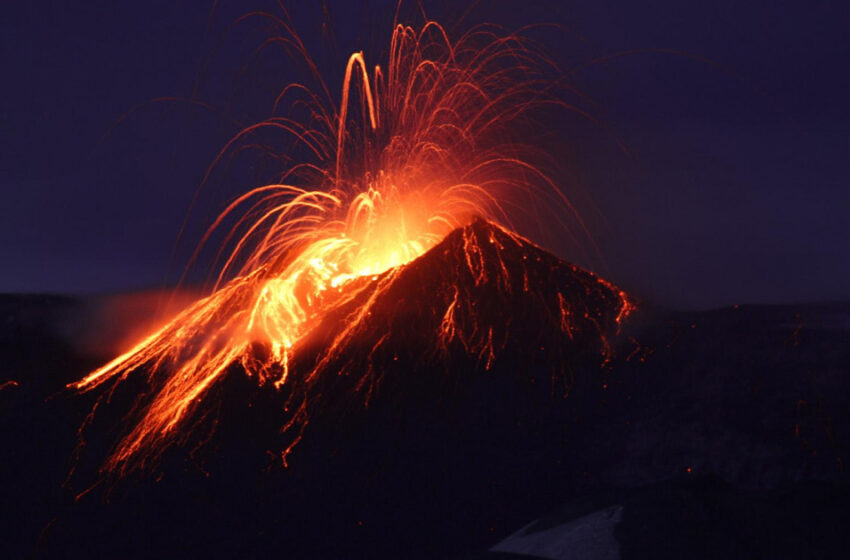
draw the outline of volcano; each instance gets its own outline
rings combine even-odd
[[[612,357],[612,343],[635,304],[624,292],[589,272],[561,260],[518,235],[481,219],[450,233],[443,241],[416,260],[372,277],[359,278],[332,296],[338,300],[291,352],[294,358],[280,364],[270,359],[273,348],[256,341],[216,379],[197,389],[191,386],[191,405],[179,399],[174,413],[168,408],[175,392],[171,378],[182,375],[156,363],[147,367],[147,386],[126,389],[121,382],[140,373],[128,366],[98,406],[126,407],[124,400],[115,398],[116,390],[135,402],[130,418],[137,423],[112,454],[112,466],[125,473],[137,466],[133,461],[140,455],[138,466],[150,466],[171,443],[196,446],[198,436],[191,433],[211,418],[198,432],[212,434],[220,420],[213,412],[224,403],[239,401],[238,391],[223,388],[230,376],[258,377],[258,388],[267,404],[260,408],[277,412],[283,435],[281,459],[286,466],[287,456],[316,416],[334,418],[371,406],[380,391],[386,401],[399,402],[430,397],[438,400],[475,382],[484,372],[499,382],[538,384],[550,400],[566,398],[573,386],[577,367],[605,364]],[[184,413],[195,420],[150,452],[144,446],[183,419]],[[273,388],[264,381],[275,376],[273,369],[284,369]],[[164,332],[183,329],[178,317]]]
[[[493,223],[480,219],[454,231],[420,258],[384,273],[360,280],[351,297],[329,312],[295,352],[287,375],[298,382],[278,387],[247,375],[241,364],[264,360],[270,349],[255,343],[250,356],[234,363],[194,409],[191,424],[146,467],[153,471],[125,482],[110,477],[91,494],[88,490],[100,455],[115,442],[116,427],[144,419],[145,403],[156,396],[138,371],[106,392],[82,434],[86,444],[73,479],[79,501],[91,505],[101,496],[119,496],[121,507],[137,507],[164,488],[206,486],[210,480],[226,502],[246,483],[267,472],[260,512],[274,509],[269,499],[280,504],[280,512],[259,523],[264,527],[274,519],[308,540],[294,539],[293,549],[307,554],[318,527],[305,525],[298,511],[310,511],[335,494],[365,518],[351,520],[352,512],[331,512],[326,520],[347,535],[319,554],[341,554],[361,538],[374,539],[374,523],[386,519],[386,504],[421,503],[430,486],[442,517],[448,514],[460,486],[470,501],[486,500],[494,491],[519,495],[549,479],[528,464],[569,465],[571,453],[565,442],[579,444],[577,431],[589,407],[603,398],[606,372],[634,303],[624,292],[592,273],[560,259],[527,240]],[[541,508],[540,496],[505,519]],[[455,491],[448,493],[432,483],[446,476]],[[206,522],[235,524],[245,531],[246,517]],[[407,486],[410,476],[425,485]],[[449,540],[462,537],[449,530]],[[477,523],[492,523],[492,515]],[[516,472],[507,482],[504,473]]]
[[[319,410],[334,413],[370,405],[381,385],[433,382],[433,370],[449,371],[445,377],[463,385],[466,371],[490,371],[505,348],[519,362],[547,364],[550,395],[569,393],[574,364],[592,355],[610,358],[611,339],[633,307],[627,296],[611,285],[548,255],[507,227],[515,220],[532,218],[557,227],[578,244],[591,235],[577,208],[555,178],[547,148],[522,139],[550,111],[584,112],[561,96],[567,92],[550,60],[519,32],[502,35],[488,26],[475,27],[453,41],[444,27],[429,19],[420,28],[395,22],[384,61],[370,66],[363,51],[349,55],[337,100],[316,71],[317,88],[291,83],[278,94],[269,117],[245,127],[224,145],[203,178],[203,185],[241,151],[272,151],[281,167],[237,195],[210,224],[186,266],[203,266],[212,286],[207,294],[133,347],[69,386],[82,392],[111,388],[100,407],[126,382],[138,383],[128,429],[106,460],[106,470],[121,474],[154,466],[168,447],[196,439],[191,433],[221,398],[212,394],[239,370],[260,386],[273,386],[280,393],[282,430],[291,438],[281,454],[283,462]],[[286,17],[250,13],[276,25],[281,36],[311,68],[317,68]]]

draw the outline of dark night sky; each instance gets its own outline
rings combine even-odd
[[[576,68],[605,55],[626,51],[638,52],[590,65],[574,74],[575,83],[595,101],[606,126],[578,123],[563,134],[570,138],[575,187],[606,262],[592,267],[639,295],[675,306],[707,307],[736,303],[850,299],[850,140],[850,94],[850,10],[844,2],[705,1],[657,0],[642,3],[608,0],[525,2],[484,0],[471,16],[470,22],[495,21],[512,28],[531,23],[556,22],[566,27],[545,36],[550,51],[565,68]],[[0,242],[0,291],[86,293],[155,287],[166,281],[176,236],[198,183],[217,150],[237,130],[230,119],[257,120],[268,112],[269,93],[298,76],[283,55],[265,65],[267,73],[237,73],[262,31],[244,27],[224,41],[225,29],[239,14],[264,3],[223,1],[210,19],[211,2],[95,2],[23,2],[6,5],[0,23],[0,50],[5,78],[0,99]],[[288,2],[299,30],[318,57],[330,87],[338,88],[346,54],[361,49],[374,61],[388,39],[394,1],[382,0],[328,1],[334,41],[322,36],[320,2]],[[247,185],[235,181],[207,192],[191,218],[188,240],[213,216],[219,204]],[[223,108],[220,112],[201,111],[176,102],[147,104],[113,127],[134,106],[164,96],[189,97],[199,75],[197,98]],[[431,15],[452,17],[451,1],[425,3]],[[653,53],[652,49],[672,49],[686,55]],[[571,258],[569,247],[553,247],[560,255]]]

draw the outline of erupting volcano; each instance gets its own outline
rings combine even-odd
[[[195,254],[217,237],[222,238],[212,291],[117,358],[70,386],[84,392],[108,385],[104,398],[131,375],[145,379],[147,388],[137,401],[133,424],[108,458],[105,469],[120,472],[154,463],[168,445],[184,437],[213,387],[229,375],[247,375],[283,395],[281,426],[291,437],[282,459],[300,438],[310,416],[327,393],[344,393],[351,402],[366,406],[387,375],[405,375],[404,369],[391,364],[429,361],[456,375],[463,369],[490,369],[503,348],[521,346],[552,371],[552,390],[560,396],[569,390],[569,360],[591,353],[603,362],[610,351],[609,339],[634,307],[629,297],[613,285],[542,250],[516,231],[515,222],[557,222],[573,240],[587,232],[574,207],[546,171],[547,154],[544,148],[516,139],[534,137],[535,111],[558,109],[579,110],[560,98],[555,69],[530,40],[484,25],[452,41],[441,25],[429,21],[419,29],[395,24],[386,64],[368,68],[364,53],[354,53],[348,60],[337,105],[288,20],[262,12],[244,16],[267,19],[280,33],[268,41],[283,43],[301,54],[320,86],[315,92],[298,83],[286,87],[276,99],[271,117],[245,129],[222,150],[213,166],[271,132],[287,135],[313,159],[295,162],[289,152],[274,154],[284,165],[276,182],[252,189],[235,199],[213,223]]]

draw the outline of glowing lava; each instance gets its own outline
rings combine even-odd
[[[273,116],[244,130],[225,147],[216,162],[260,132],[276,131],[293,136],[315,159],[290,165],[281,173],[279,182],[250,190],[225,209],[201,242],[202,247],[225,223],[237,220],[224,239],[220,272],[212,292],[117,358],[72,385],[85,392],[108,383],[117,384],[134,374],[146,377],[148,389],[136,408],[137,422],[116,447],[104,468],[121,472],[151,462],[175,439],[213,386],[236,364],[261,384],[270,383],[288,395],[286,430],[293,430],[295,443],[306,425],[313,385],[351,365],[339,362],[390,293],[396,294],[404,268],[479,216],[494,224],[487,235],[465,227],[460,247],[474,286],[491,283],[510,298],[529,291],[529,276],[515,275],[503,254],[508,246],[514,260],[528,257],[517,249],[527,243],[513,232],[509,220],[518,207],[532,213],[535,204],[561,215],[570,215],[583,228],[570,203],[535,162],[542,151],[514,139],[517,130],[526,130],[530,111],[550,105],[569,106],[552,94],[551,66],[518,35],[500,35],[491,27],[476,28],[452,43],[441,26],[430,21],[420,29],[395,25],[386,66],[377,66],[369,73],[363,53],[353,53],[346,66],[338,109],[323,84],[317,94],[300,85],[287,86],[277,99]],[[418,297],[439,301],[437,351],[459,344],[488,370],[508,335],[492,321],[508,319],[471,313],[466,287],[451,285]],[[616,318],[577,303],[574,296],[559,292],[538,298],[551,308],[557,329],[571,338],[594,321],[594,333],[604,340],[607,323],[622,321],[632,307],[626,295],[600,280],[590,279],[580,287],[588,294],[595,289],[612,303]],[[371,333],[370,352],[357,379],[374,378],[374,353],[392,339],[392,333]],[[246,16],[268,19],[315,69],[287,20],[263,13]],[[279,115],[277,109],[292,95],[292,105],[303,118]],[[305,340],[323,340],[317,355],[301,356]]]

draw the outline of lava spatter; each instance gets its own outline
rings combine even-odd
[[[211,291],[125,353],[70,386],[81,391],[116,385],[133,376],[145,379],[146,389],[136,403],[135,422],[115,447],[104,468],[119,473],[152,464],[170,444],[183,437],[214,386],[238,370],[284,395],[281,425],[297,444],[325,385],[341,378],[353,402],[368,405],[389,364],[400,359],[458,362],[469,358],[473,368],[490,369],[506,346],[529,344],[548,351],[545,358],[561,371],[577,353],[610,353],[608,339],[634,307],[628,296],[610,284],[543,251],[511,229],[511,218],[518,207],[556,209],[560,220],[569,215],[580,232],[585,228],[570,202],[538,164],[543,148],[515,140],[516,131],[527,129],[528,115],[543,107],[576,108],[555,97],[550,63],[518,34],[501,35],[490,25],[476,28],[452,42],[441,25],[429,21],[420,28],[395,25],[386,64],[369,70],[363,53],[352,54],[345,69],[340,105],[306,87],[287,87],[274,103],[276,112],[286,96],[302,94],[292,105],[309,109],[303,121],[277,114],[244,130],[225,147],[214,165],[255,133],[272,130],[293,136],[315,158],[281,170],[279,182],[251,189],[224,210],[200,245],[236,216],[236,223],[225,237],[218,277]],[[269,14],[251,14],[272,21],[294,46],[302,45],[286,20]]]

